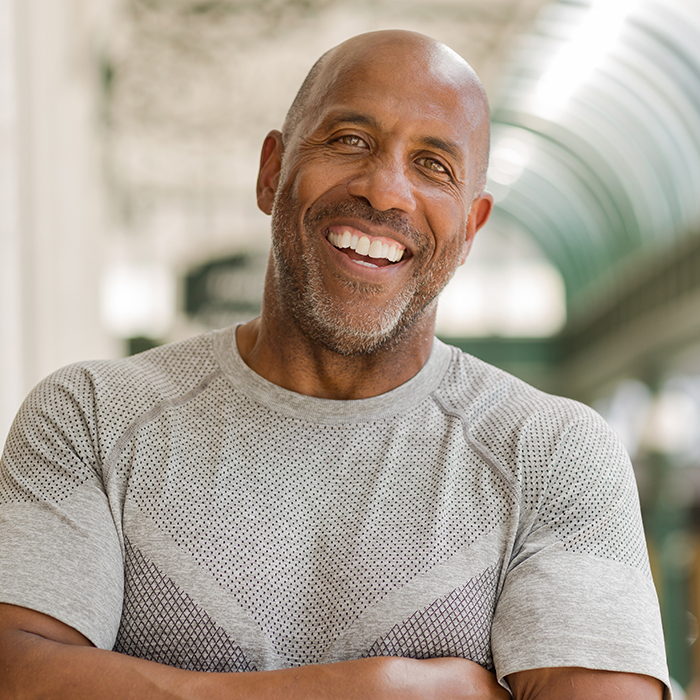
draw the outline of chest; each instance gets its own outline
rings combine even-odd
[[[209,630],[187,655],[202,666],[202,649],[211,649],[211,639],[223,634],[226,658],[242,658],[236,670],[304,664],[368,655],[465,656],[488,666],[490,657],[489,629],[507,547],[511,505],[497,475],[465,448],[460,431],[448,426],[438,434],[426,435],[396,428],[312,431],[292,424],[286,431],[264,434],[244,430],[171,432],[159,442],[142,435],[131,452],[123,511],[123,525],[127,546],[127,585],[123,639],[157,640],[167,648],[182,643],[182,620],[200,619],[199,628]],[[150,620],[138,634],[126,633],[129,617]],[[180,611],[170,622],[168,607],[158,603],[164,596],[181,602],[169,606]],[[145,597],[160,611],[149,616],[139,610]],[[167,593],[145,593],[153,585]]]

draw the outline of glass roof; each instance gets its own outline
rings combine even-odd
[[[490,185],[496,196],[498,209],[520,221],[564,275],[570,311],[591,301],[619,278],[620,270],[637,264],[690,235],[696,235],[700,214],[700,75],[699,13],[694,16],[678,3],[656,0],[561,0],[543,8],[533,30],[518,45],[493,109],[494,131]]]

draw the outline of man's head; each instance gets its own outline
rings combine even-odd
[[[257,199],[262,210],[273,215],[273,252],[268,280],[270,293],[306,334],[336,352],[349,355],[366,354],[399,341],[409,329],[432,333],[436,297],[466,256],[476,231],[487,220],[493,200],[483,190],[488,157],[489,115],[484,90],[470,66],[446,46],[413,32],[391,31],[360,35],[327,52],[312,69],[289,111],[282,133],[272,131],[263,147]]]
[[[448,47],[426,36],[406,31],[379,31],[356,36],[322,55],[310,69],[287,113],[282,130],[283,143],[289,142],[300,123],[310,110],[320,107],[329,84],[343,69],[352,70],[351,63],[356,56],[373,45],[378,48],[383,45],[389,51],[400,44],[413,45],[414,58],[418,60],[421,49],[427,51],[434,61],[433,70],[446,70],[446,75],[457,68],[454,78],[473,89],[474,106],[482,115],[474,114],[474,165],[478,175],[475,196],[485,188],[489,156],[490,136],[490,116],[487,96],[477,75],[465,60]],[[374,60],[381,60],[378,54]]]

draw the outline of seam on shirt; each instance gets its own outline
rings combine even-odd
[[[474,437],[464,415],[448,407],[444,401],[437,392],[433,392],[431,396],[443,413],[459,420],[462,426],[464,436],[467,443],[480,455],[493,471],[497,473],[504,481],[515,501],[517,504],[520,494],[514,476],[506,470],[492,452],[482,443],[478,439]]]
[[[542,527],[540,522],[543,505],[547,500],[550,492],[553,487],[554,473],[561,457],[561,453],[564,448],[564,443],[573,426],[579,422],[584,422],[585,418],[577,417],[568,423],[565,428],[558,436],[556,440],[556,448],[547,461],[546,474],[542,481],[542,487],[540,491],[540,497],[535,506],[530,511],[531,515],[529,525],[518,540],[522,543],[527,541],[534,532]],[[523,427],[523,433],[527,432],[533,423],[549,415],[556,416],[556,411],[553,407],[540,413],[530,416]],[[557,541],[563,545],[566,540],[556,537]],[[520,450],[520,441],[517,449]]]
[[[205,390],[213,381],[223,374],[222,370],[218,368],[205,377],[198,385],[180,397],[173,399],[165,399],[154,406],[145,414],[134,420],[125,431],[110,451],[104,463],[103,480],[105,487],[111,477],[114,466],[120,453],[139,428],[157,418],[168,408],[175,408],[183,405]]]
[[[556,439],[556,447],[548,461],[547,468],[546,477],[543,481],[541,492],[541,497],[536,509],[533,510],[533,516],[532,525],[528,533],[528,536],[536,526],[542,515],[542,508],[544,503],[548,501],[549,495],[551,491],[555,486],[554,481],[559,470],[563,452],[566,448],[566,442],[573,430],[581,425],[585,426],[586,422],[590,419],[579,416],[572,419],[560,433]],[[554,415],[554,408],[543,413],[542,416],[546,414],[550,414]],[[534,415],[527,423],[533,422],[537,419]]]

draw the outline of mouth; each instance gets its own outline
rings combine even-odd
[[[357,264],[369,267],[384,267],[398,263],[403,259],[406,253],[406,248],[400,243],[392,239],[384,237],[375,237],[353,228],[345,226],[333,226],[326,230],[326,238],[335,248],[341,251]]]

